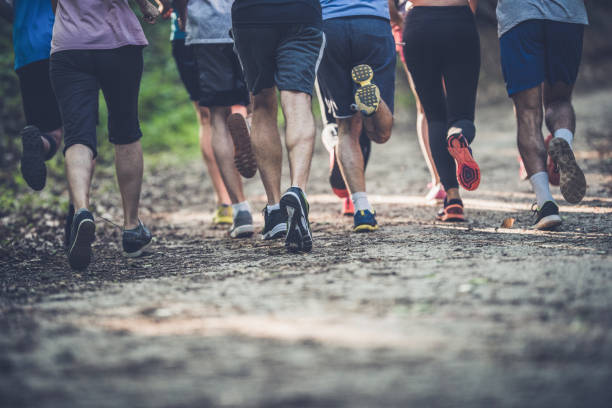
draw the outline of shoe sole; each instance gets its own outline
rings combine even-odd
[[[150,247],[152,243],[152,240],[148,242],[148,243],[138,250],[134,252],[129,252],[123,251],[123,255],[130,258],[134,258],[138,257],[142,255],[144,251]]]
[[[373,226],[368,224],[365,224],[353,227],[353,232],[360,233],[366,233],[375,231],[379,229],[378,225]]]
[[[234,228],[230,233],[231,238],[244,238],[251,237],[254,233],[254,228],[252,224],[250,225],[245,225]]]
[[[87,219],[83,219],[79,224],[76,231],[76,237],[68,253],[68,260],[71,267],[76,270],[84,270],[90,263],[93,255],[91,245],[95,239],[95,224],[93,220]]]
[[[27,184],[35,191],[39,191],[45,188],[47,171],[43,155],[43,144],[40,132],[34,127],[28,126],[21,131],[22,147],[22,154],[20,162],[20,167],[22,175]]]
[[[477,190],[480,182],[480,170],[478,165],[469,151],[467,142],[463,136],[455,134],[448,137],[447,142],[447,148],[450,155],[455,159],[457,170],[457,179],[463,188],[469,191]]]
[[[280,223],[282,224],[278,224],[274,227],[269,232],[265,234],[261,234],[261,239],[264,240],[269,240],[278,239],[282,238],[286,236],[287,227],[287,223]]]
[[[370,82],[373,78],[374,73],[372,69],[369,65],[364,64],[353,67],[351,72],[351,76],[354,82],[356,82],[359,86],[355,93],[354,100],[359,110],[364,112],[368,117],[377,111],[380,101],[380,92],[378,87]]]
[[[312,236],[306,220],[304,208],[303,210],[300,199],[295,192],[286,192],[281,198],[280,205],[282,211],[286,211],[288,215],[287,228],[287,233],[285,242],[285,246],[288,252],[292,253],[303,252],[308,252],[312,251]]]
[[[246,120],[240,113],[234,113],[229,116],[227,120],[228,128],[233,140],[235,149],[234,160],[235,165],[241,175],[246,178],[250,178],[254,177],[257,171],[257,163],[252,149],[250,135]]]
[[[230,217],[227,218],[229,219],[213,219],[213,224],[218,225],[232,225],[233,223],[233,219]]]
[[[563,196],[567,202],[574,204],[578,203],[584,198],[586,191],[586,180],[584,174],[577,163],[573,152],[567,141],[559,138],[554,138],[550,143],[548,153],[559,169],[560,177],[560,189]]]
[[[445,216],[441,217],[437,216],[436,218],[438,221],[445,222],[464,222],[466,221],[464,216],[459,216],[455,215],[453,216]]]
[[[551,155],[547,155],[547,161],[546,166],[549,179],[549,183],[554,186],[560,186],[560,175],[558,167],[550,156]],[[545,140],[545,146],[548,153],[550,143],[553,137],[550,133]]]
[[[554,228],[557,227],[562,224],[562,220],[560,216],[555,214],[554,214],[542,218],[538,223],[533,226],[533,229],[542,230],[549,230]]]

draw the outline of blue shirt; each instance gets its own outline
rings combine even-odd
[[[50,54],[53,25],[55,19],[50,0],[13,0],[14,11],[13,36],[13,42],[15,57],[15,70],[31,63],[49,58]]]
[[[389,20],[390,18],[387,0],[320,0],[323,16],[323,20],[342,17],[364,16],[379,17]]]

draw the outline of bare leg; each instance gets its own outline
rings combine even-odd
[[[296,186],[305,191],[309,175],[315,141],[315,126],[314,119],[311,108],[311,96],[302,92],[288,91],[281,91],[280,96],[282,108],[286,123],[286,145],[288,152],[290,168],[291,182],[291,186]]]
[[[62,129],[61,127],[57,129],[52,131],[47,132],[43,132],[45,133],[53,138],[55,142],[58,149],[60,145],[62,140],[63,134],[63,127]],[[45,153],[46,154],[48,153],[51,147],[47,139],[43,137],[41,137],[41,141],[42,140]]]
[[[369,138],[376,143],[384,143],[390,139],[393,122],[393,116],[390,110],[384,101],[385,100],[381,100],[377,110],[374,114],[368,117],[363,117],[363,121],[366,132]]]
[[[69,147],[65,153],[65,161],[66,175],[69,187],[71,201],[76,209],[89,208],[89,192],[94,166],[93,153],[89,147],[81,144],[76,144]]]
[[[407,76],[416,104],[416,129],[420,147],[431,177],[431,181],[434,186],[440,184],[440,180],[433,158],[429,141],[428,125],[424,110],[419,98],[411,75],[405,64],[403,63],[404,70]]]
[[[518,143],[519,152],[523,160],[528,175],[530,178],[533,174],[546,171],[546,161],[547,155],[541,129],[543,120],[542,103],[542,90],[541,85],[533,88],[520,92],[512,96],[514,103],[517,121]]]
[[[140,141],[125,145],[115,145],[115,163],[117,178],[122,199],[124,215],[124,229],[132,229],[138,227],[138,220],[139,202],[142,184],[143,172],[143,155]]]
[[[217,165],[220,171],[221,176],[230,198],[232,204],[239,203],[245,201],[242,181],[234,163],[234,144],[227,125],[227,118],[230,112],[230,107],[211,107],[212,139],[212,145]]]
[[[365,192],[364,158],[360,147],[359,140],[363,124],[362,116],[359,112],[350,118],[342,119],[338,119],[338,143],[336,147],[336,151],[340,168],[345,182],[349,189],[350,193]]]
[[[546,83],[543,84],[543,96],[545,112],[545,118],[546,126],[552,135],[555,131],[562,128],[567,129],[574,133],[576,125],[576,116],[571,101],[573,86],[559,82],[553,85]]]
[[[200,107],[197,102],[193,102],[195,107],[199,122],[199,141],[201,152],[214,188],[216,195],[217,204],[230,204],[231,202],[229,195],[223,181],[213,153],[212,142],[212,134],[210,110],[205,107]]]
[[[253,97],[253,105],[252,128],[251,137],[252,145],[268,201],[268,205],[273,205],[280,202],[280,187],[282,171],[282,147],[277,124],[277,113],[278,109],[275,88],[266,88]]]

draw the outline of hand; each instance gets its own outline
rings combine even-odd
[[[178,20],[178,25],[180,29],[180,30],[185,31],[186,24],[185,20],[181,17],[179,15]]]
[[[161,15],[162,19],[169,19],[173,10],[169,1],[165,0],[160,0],[158,9]]]
[[[147,0],[137,0],[141,11],[143,14],[144,21],[150,24],[155,24],[156,20],[160,16],[160,12],[157,7],[156,7],[151,3]]]

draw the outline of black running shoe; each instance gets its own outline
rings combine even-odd
[[[561,217],[559,215],[559,209],[557,205],[552,201],[547,201],[541,208],[537,208],[537,204],[533,203],[535,208],[532,207],[532,211],[535,213],[536,217],[533,226],[534,229],[543,230],[549,230],[561,225],[562,221]]]
[[[264,227],[261,233],[262,240],[270,240],[282,238],[286,236],[287,228],[287,215],[286,211],[281,211],[281,209],[272,210],[269,214],[266,207],[263,210],[264,220],[265,222]]]
[[[22,154],[20,164],[21,172],[23,177],[29,186],[34,190],[39,191],[43,189],[46,183],[47,169],[46,171],[44,146],[41,138],[42,136],[40,130],[34,126],[27,126],[22,129],[20,133],[22,141]]]
[[[152,241],[152,233],[144,226],[140,220],[137,228],[126,230],[124,228],[123,233],[122,242],[124,255],[128,257],[137,257],[141,255],[146,248],[148,248]]]
[[[68,260],[71,267],[77,270],[83,270],[90,264],[92,257],[92,252],[91,245],[95,239],[95,225],[93,215],[86,209],[80,209],[74,216],[71,227],[70,238],[68,250]]]
[[[309,205],[301,189],[297,187],[290,187],[287,191],[281,198],[280,202],[281,210],[286,213],[288,218],[287,225],[287,234],[285,244],[286,249],[290,252],[310,252],[312,249],[312,234],[308,217],[309,209]]]
[[[71,202],[69,204],[68,211],[66,216],[65,223],[65,240],[64,242],[66,250],[69,249],[72,224],[75,213],[75,209]]]

